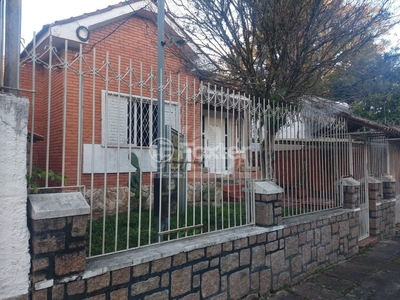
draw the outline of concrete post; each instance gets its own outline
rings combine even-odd
[[[259,226],[265,227],[281,225],[282,223],[282,209],[283,189],[278,186],[274,183],[270,181],[255,181],[253,184],[253,190],[255,197],[255,217],[256,225]]]
[[[26,173],[26,153],[28,113],[29,103],[26,98],[21,98],[8,94],[0,94],[0,197],[0,299],[27,299],[28,295],[29,285],[30,255],[29,257],[29,233],[27,225],[27,218],[26,203],[27,196],[26,181],[25,177]]]

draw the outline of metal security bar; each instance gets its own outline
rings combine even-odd
[[[346,121],[342,118],[334,115],[330,115],[306,103],[301,109],[287,106],[272,107],[273,114],[268,114],[268,122],[276,133],[270,155],[271,159],[270,165],[274,165],[275,177],[278,185],[284,188],[283,215],[285,217],[341,207],[343,202],[338,182],[341,178],[349,173],[349,152]]]
[[[390,161],[390,165],[388,167],[388,174],[392,175],[395,179],[400,178],[400,150],[399,152],[400,146],[400,141],[398,140],[389,140],[388,143],[388,153]],[[400,194],[400,184],[396,184],[396,196]]]
[[[381,179],[382,174],[388,174],[389,170],[388,169],[388,146],[385,135],[381,135],[377,136],[370,137],[368,142],[369,150],[368,152],[369,158],[368,158],[370,175],[377,179]]]

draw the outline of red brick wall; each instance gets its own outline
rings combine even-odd
[[[106,89],[106,82],[99,76],[93,77],[88,66],[95,65],[101,75],[105,75],[105,69],[104,62],[109,52],[109,60],[112,65],[109,69],[109,77],[115,77],[114,72],[118,72],[118,62],[121,66],[120,73],[125,74],[131,63],[136,77],[132,79],[132,94],[148,97],[157,98],[157,88],[154,83],[153,90],[141,89],[138,83],[141,71],[143,75],[143,80],[147,80],[150,73],[157,74],[157,50],[156,25],[150,21],[137,17],[130,19],[121,26],[122,20],[91,30],[89,43],[83,47],[84,59],[83,71],[88,73],[84,75],[83,92],[83,144],[91,144],[93,134],[95,143],[100,145],[102,136],[101,127],[101,90]],[[35,89],[35,123],[34,132],[45,137],[45,141],[35,143],[33,165],[44,169],[46,165],[46,157],[48,102],[51,98],[50,139],[49,168],[58,173],[62,172],[63,119],[64,87],[64,68],[52,69],[51,88],[51,96],[48,95],[49,71],[42,65],[36,65],[36,86],[32,87],[32,66],[28,63],[21,70],[21,87],[25,89]],[[77,73],[79,69],[79,59],[74,56],[78,54],[78,49],[71,49],[68,53],[68,59],[71,63],[67,75],[67,100],[66,112],[67,116],[65,154],[65,173],[68,177],[68,185],[77,185],[77,169],[78,159],[79,77]],[[184,98],[186,91],[180,100],[181,104],[181,131],[186,133],[190,144],[200,145],[200,106],[196,104],[196,110],[191,102],[186,104]],[[195,77],[185,72],[185,65],[172,52],[177,50],[175,46],[165,47],[165,68],[167,77],[171,76],[174,85],[178,84],[178,74],[182,76],[180,84],[182,88],[188,75],[188,95],[193,97],[193,85],[199,88],[199,82]],[[118,86],[117,80],[108,81],[108,90],[123,93],[130,93],[127,83]],[[104,181],[103,175],[97,174],[94,179],[96,188],[102,186]],[[168,96],[169,90],[176,94],[176,88],[167,89],[165,100],[178,101],[178,96]],[[107,182],[111,186],[116,184],[116,174],[110,174]],[[82,175],[82,184],[90,185],[90,175]],[[61,58],[65,57],[63,49],[58,49],[57,53]],[[92,124],[93,111],[95,115],[94,131]],[[32,100],[32,94],[26,92],[25,96]],[[127,176],[120,179],[125,183]],[[129,73],[125,79],[129,81]],[[95,46],[96,52],[91,48]],[[95,98],[95,106],[92,105]]]

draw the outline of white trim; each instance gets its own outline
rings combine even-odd
[[[113,8],[113,9],[91,15],[84,17],[75,19],[71,22],[58,25],[56,24],[50,26],[49,35],[77,42],[82,43],[76,35],[76,30],[78,26],[84,26],[91,30],[123,18],[127,16],[148,6],[153,6],[149,11],[154,11],[154,4],[150,1],[139,1],[141,2],[130,3],[130,5],[125,5]],[[47,38],[46,34],[43,39]],[[77,22],[79,19],[79,23]]]

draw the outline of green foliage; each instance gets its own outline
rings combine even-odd
[[[28,188],[32,188],[34,193],[37,193],[40,186],[41,187],[47,176],[49,181],[55,181],[62,182],[62,175],[54,172],[50,169],[47,174],[46,171],[36,167],[33,167],[32,172],[31,174],[27,173],[26,176],[27,182],[27,186]],[[67,176],[64,176],[64,184],[67,184]]]
[[[399,54],[382,53],[377,45],[369,45],[365,50],[360,52],[350,60],[338,67],[336,71],[330,74],[324,78],[324,85],[316,89],[316,94],[320,96],[350,104],[353,113],[359,116],[383,123],[398,123],[400,110],[400,86],[398,81],[400,77]]]
[[[128,211],[118,215],[118,220],[116,215],[97,219],[92,221],[92,245],[91,256],[102,254],[103,228],[104,223],[104,253],[107,253],[150,244],[156,241],[156,219],[152,212],[143,209],[140,213],[137,211],[130,211],[128,219]],[[210,207],[209,211],[207,205],[202,206],[188,206],[187,210],[187,214],[184,212],[180,213],[179,218],[176,216],[169,218],[169,228],[172,230],[181,228],[187,226],[200,225],[194,229],[186,230],[181,230],[170,234],[169,239],[174,239],[179,237],[190,236],[204,232],[210,232],[221,229],[245,224],[245,213],[244,204],[225,204],[221,207]],[[89,254],[89,244],[90,222],[87,227],[86,242],[88,256]],[[129,242],[127,245],[127,236],[129,236]],[[169,238],[166,234],[164,240]],[[115,248],[115,241],[117,241],[117,245]]]

